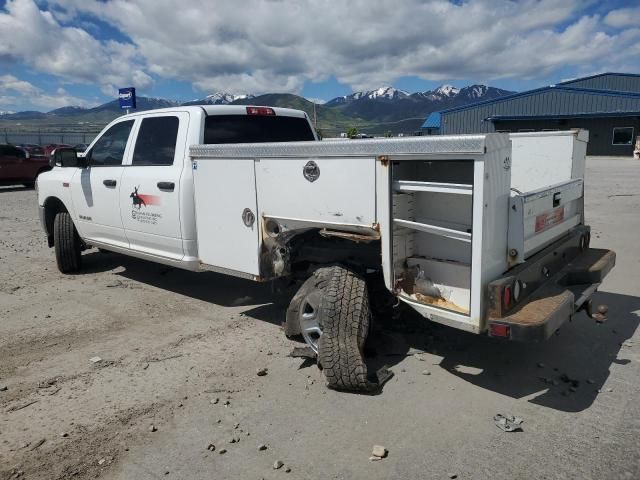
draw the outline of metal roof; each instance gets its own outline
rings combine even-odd
[[[441,122],[441,113],[439,112],[432,112],[428,117],[422,126],[422,128],[440,128]]]
[[[481,117],[480,121],[491,119],[542,118],[571,118],[579,116],[635,116],[640,109],[640,74],[618,74],[606,73],[527,91],[443,110],[430,114],[421,128],[441,128],[444,115],[476,110]],[[606,77],[612,78],[616,76],[614,87],[628,85],[620,83],[620,78],[629,78],[638,84],[638,88],[633,91],[624,91],[616,89],[585,88],[586,83],[575,83],[591,79],[601,80]],[[635,88],[635,84],[630,86]]]

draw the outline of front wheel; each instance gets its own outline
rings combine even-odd
[[[81,240],[74,225],[69,212],[58,212],[54,220],[54,240],[55,252],[58,269],[63,273],[73,273],[79,271],[81,267]]]

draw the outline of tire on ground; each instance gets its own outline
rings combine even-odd
[[[332,267],[324,267],[316,270],[313,273],[302,285],[291,300],[288,306],[285,320],[282,324],[285,335],[289,338],[302,335],[299,320],[300,308],[305,297],[315,289],[324,290],[332,273]]]
[[[333,266],[321,301],[320,316],[323,332],[319,340],[319,362],[329,387],[338,390],[361,391],[370,391],[376,388],[377,384],[369,381],[367,377],[367,368],[363,354],[364,344],[369,330],[370,316],[368,293],[364,279],[352,272],[340,266]]]
[[[58,212],[54,220],[54,240],[55,252],[58,269],[63,273],[70,273],[77,272],[81,266],[81,241],[70,215],[68,212]]]

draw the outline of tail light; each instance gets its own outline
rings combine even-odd
[[[511,286],[504,287],[502,298],[503,308],[505,310],[506,310],[510,307],[512,299],[512,291]]]
[[[268,107],[258,107],[248,106],[250,107],[246,107],[246,109],[247,115],[266,116],[275,116],[276,114],[274,110],[272,108]]]
[[[510,326],[506,325],[498,324],[489,324],[489,332],[490,336],[495,337],[510,338]]]

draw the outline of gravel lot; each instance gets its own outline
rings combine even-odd
[[[81,275],[65,276],[57,272],[53,251],[48,249],[37,219],[35,191],[18,188],[0,188],[0,390],[0,434],[0,478],[210,479],[295,478],[361,479],[418,478],[500,479],[551,478],[640,479],[640,243],[640,160],[589,159],[586,198],[588,221],[593,227],[592,245],[616,249],[619,260],[594,301],[609,305],[609,322],[599,326],[582,314],[543,345],[507,344],[424,322],[409,313],[395,328],[377,332],[378,363],[390,365],[395,375],[379,395],[367,396],[328,391],[316,366],[288,355],[295,343],[286,339],[279,328],[283,308],[271,304],[271,287],[210,273],[195,274],[95,250],[84,253],[86,269]],[[504,433],[493,424],[496,412],[524,417],[523,432]],[[389,456],[375,463],[369,460],[374,443],[387,447]],[[261,366],[269,369],[266,376],[255,375]],[[279,459],[285,465],[276,471],[272,465]],[[561,378],[577,379],[576,387]]]

